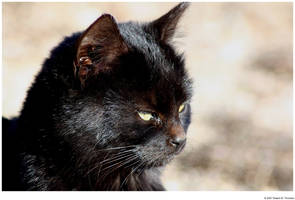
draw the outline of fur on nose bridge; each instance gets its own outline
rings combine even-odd
[[[169,131],[169,136],[173,138],[176,138],[185,139],[186,135],[185,136],[185,132],[181,124],[177,122],[172,122],[171,124],[170,122]]]

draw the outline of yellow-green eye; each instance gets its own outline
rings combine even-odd
[[[150,113],[146,112],[140,112],[139,110],[138,114],[142,120],[147,121],[151,120],[153,117],[154,116]]]
[[[185,105],[183,104],[182,103],[179,107],[178,111],[179,111],[180,114],[184,109]]]

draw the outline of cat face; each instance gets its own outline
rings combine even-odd
[[[183,3],[177,6],[160,18],[150,23],[140,24],[131,22],[127,23],[117,24],[111,15],[103,15],[98,19],[81,35],[77,45],[77,55],[74,61],[74,72],[80,87],[76,90],[70,90],[71,101],[62,104],[66,105],[61,109],[65,119],[63,127],[59,127],[71,142],[78,153],[87,155],[87,159],[102,157],[101,163],[106,166],[116,165],[138,169],[164,165],[168,162],[184,148],[186,141],[186,134],[190,121],[190,115],[191,81],[186,72],[182,55],[177,55],[169,42],[174,33],[177,22],[188,5]]]
[[[136,154],[145,167],[154,165],[156,166],[165,164],[167,162],[182,150],[186,141],[186,133],[190,120],[190,82],[183,70],[183,63],[181,57],[176,58],[174,63],[169,63],[167,60],[164,66],[156,60],[153,62],[159,64],[150,65],[149,56],[128,55],[129,59],[122,59],[117,74],[113,74],[115,80],[109,81],[109,89],[105,94],[102,103],[104,106],[104,116],[107,116],[104,121],[110,122],[109,127],[117,134],[116,138],[119,142],[111,146],[131,146],[125,150]],[[126,68],[131,68],[126,74]],[[166,66],[168,70],[161,70]],[[142,73],[137,69],[142,68]],[[139,51],[135,54],[141,54]],[[161,57],[160,53],[157,59]]]

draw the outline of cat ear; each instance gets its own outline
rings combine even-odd
[[[82,87],[84,87],[85,82],[88,77],[99,74],[98,73],[111,70],[110,64],[115,61],[117,57],[126,52],[127,52],[128,48],[121,35],[116,22],[112,16],[108,14],[104,14],[88,27],[80,37],[77,45],[77,49],[76,58],[74,61],[74,71],[75,75],[79,77]]]
[[[175,30],[179,20],[183,14],[190,4],[191,3],[185,2],[181,2],[183,3],[180,3],[172,9],[167,13],[161,17],[151,23],[150,25],[155,32],[156,33],[156,37],[161,41],[167,42],[168,41],[171,39],[175,32]]]

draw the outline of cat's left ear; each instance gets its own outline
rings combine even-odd
[[[95,76],[102,72],[111,71],[111,64],[116,61],[119,56],[128,51],[128,48],[121,35],[117,24],[115,20],[110,14],[105,14],[100,17],[85,30],[81,35],[77,44],[77,48],[76,57],[74,61],[74,72],[76,77],[79,77],[82,87],[84,87],[86,79],[92,76]]]
[[[157,39],[161,40],[159,41],[167,42],[171,39],[174,34],[178,23],[185,10],[187,9],[190,4],[191,3],[185,2],[181,2],[183,3],[180,3],[172,9],[167,13],[161,17],[154,21],[149,25],[152,29],[156,35]]]

